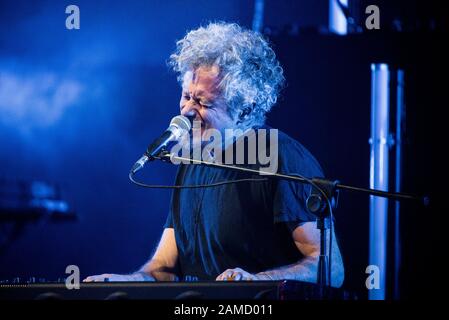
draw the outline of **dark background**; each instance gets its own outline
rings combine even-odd
[[[134,271],[149,258],[159,239],[168,208],[170,192],[165,190],[145,190],[131,184],[126,174],[151,140],[163,131],[178,110],[179,89],[175,74],[166,66],[166,61],[185,32],[209,21],[232,21],[251,28],[254,5],[252,1],[189,1],[176,1],[4,1],[0,2],[0,180],[8,182],[41,180],[56,184],[77,215],[77,221],[56,221],[45,219],[22,225],[0,222],[0,279],[39,277],[51,280],[63,277],[67,265],[74,264],[80,267],[82,277],[106,272],[125,273]],[[445,110],[448,106],[447,53],[442,46],[447,40],[447,19],[439,2],[399,1],[350,1],[350,9],[354,18],[353,33],[344,37],[326,33],[327,1],[280,1],[266,0],[265,5],[264,32],[270,40],[285,70],[287,84],[279,103],[268,117],[269,124],[287,133],[305,145],[321,163],[328,177],[349,184],[365,187],[369,184],[370,87],[370,63],[385,62],[394,70],[401,68],[405,73],[406,130],[403,191],[431,195],[431,206],[425,209],[413,203],[403,203],[401,223],[403,251],[400,287],[402,298],[432,297],[444,279],[442,234],[447,186],[446,125]],[[340,195],[340,205],[336,213],[338,235],[345,262],[347,288],[365,296],[365,269],[368,264],[368,197],[345,192]],[[168,184],[173,182],[176,167],[156,162],[148,166],[141,178],[149,182]],[[363,8],[369,4],[378,4],[381,14],[381,30],[365,30]],[[78,4],[81,14],[81,30],[65,29],[65,7],[70,4]],[[388,297],[392,297],[392,235],[390,231]],[[392,150],[390,160],[392,169],[394,159]]]

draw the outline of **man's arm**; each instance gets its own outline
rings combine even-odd
[[[175,239],[174,230],[173,228],[165,228],[157,248],[152,258],[146,263],[136,272],[127,275],[113,274],[106,274],[91,276],[87,277],[84,281],[89,282],[116,281],[172,281],[176,279],[176,276],[174,272],[178,258],[178,252]]]
[[[165,228],[158,246],[153,256],[147,263],[143,265],[139,271],[149,275],[153,277],[158,281],[175,281],[177,278],[175,273],[175,269],[177,264],[178,258],[178,252],[176,244],[175,236],[173,228]]]
[[[320,232],[316,227],[316,222],[309,222],[297,227],[292,233],[293,239],[298,249],[305,257],[296,263],[278,268],[261,272],[257,274],[251,274],[239,268],[231,269],[227,270],[217,277],[217,280],[282,280],[286,279],[310,282],[317,282],[317,273],[318,261],[320,250]],[[343,284],[344,276],[344,269],[341,254],[336,240],[335,233],[333,233],[332,252],[332,267],[331,274],[332,286],[339,287]],[[329,232],[327,232],[327,244],[330,240]]]

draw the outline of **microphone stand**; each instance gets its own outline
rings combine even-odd
[[[417,201],[426,207],[429,203],[429,197],[420,197],[408,194],[395,192],[390,192],[373,189],[356,187],[342,184],[337,180],[333,181],[322,178],[307,178],[307,177],[275,173],[231,165],[187,158],[174,155],[163,149],[158,156],[148,158],[151,160],[158,159],[171,162],[174,160],[185,163],[196,164],[219,168],[268,176],[279,179],[303,183],[312,185],[318,190],[320,194],[312,192],[306,201],[307,208],[317,216],[317,227],[320,231],[320,251],[317,274],[317,281],[320,288],[321,297],[323,297],[324,288],[331,285],[329,282],[329,263],[328,256],[326,252],[326,231],[329,227],[328,217],[332,211],[332,207],[336,207],[339,190],[349,191],[362,193],[370,195],[379,196],[395,200],[410,200]],[[131,171],[130,178],[135,173]]]

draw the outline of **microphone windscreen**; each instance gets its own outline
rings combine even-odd
[[[183,130],[190,131],[192,126],[191,121],[186,117],[182,115],[178,115],[173,118],[170,123],[170,126],[175,126]]]

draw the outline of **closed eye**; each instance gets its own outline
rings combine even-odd
[[[213,106],[213,105],[209,103],[205,104],[207,103],[200,103],[203,107],[208,108],[212,108]]]
[[[196,103],[201,106],[207,108],[211,108],[213,105],[212,104],[207,102],[208,103],[201,101],[203,100],[197,99],[195,99],[193,98],[195,102]]]
[[[186,93],[183,94],[183,100],[184,98],[187,102],[188,101],[192,99],[196,102],[195,103],[203,107],[208,108],[213,108],[213,103],[207,102],[202,101],[201,98],[192,97],[190,94]]]

